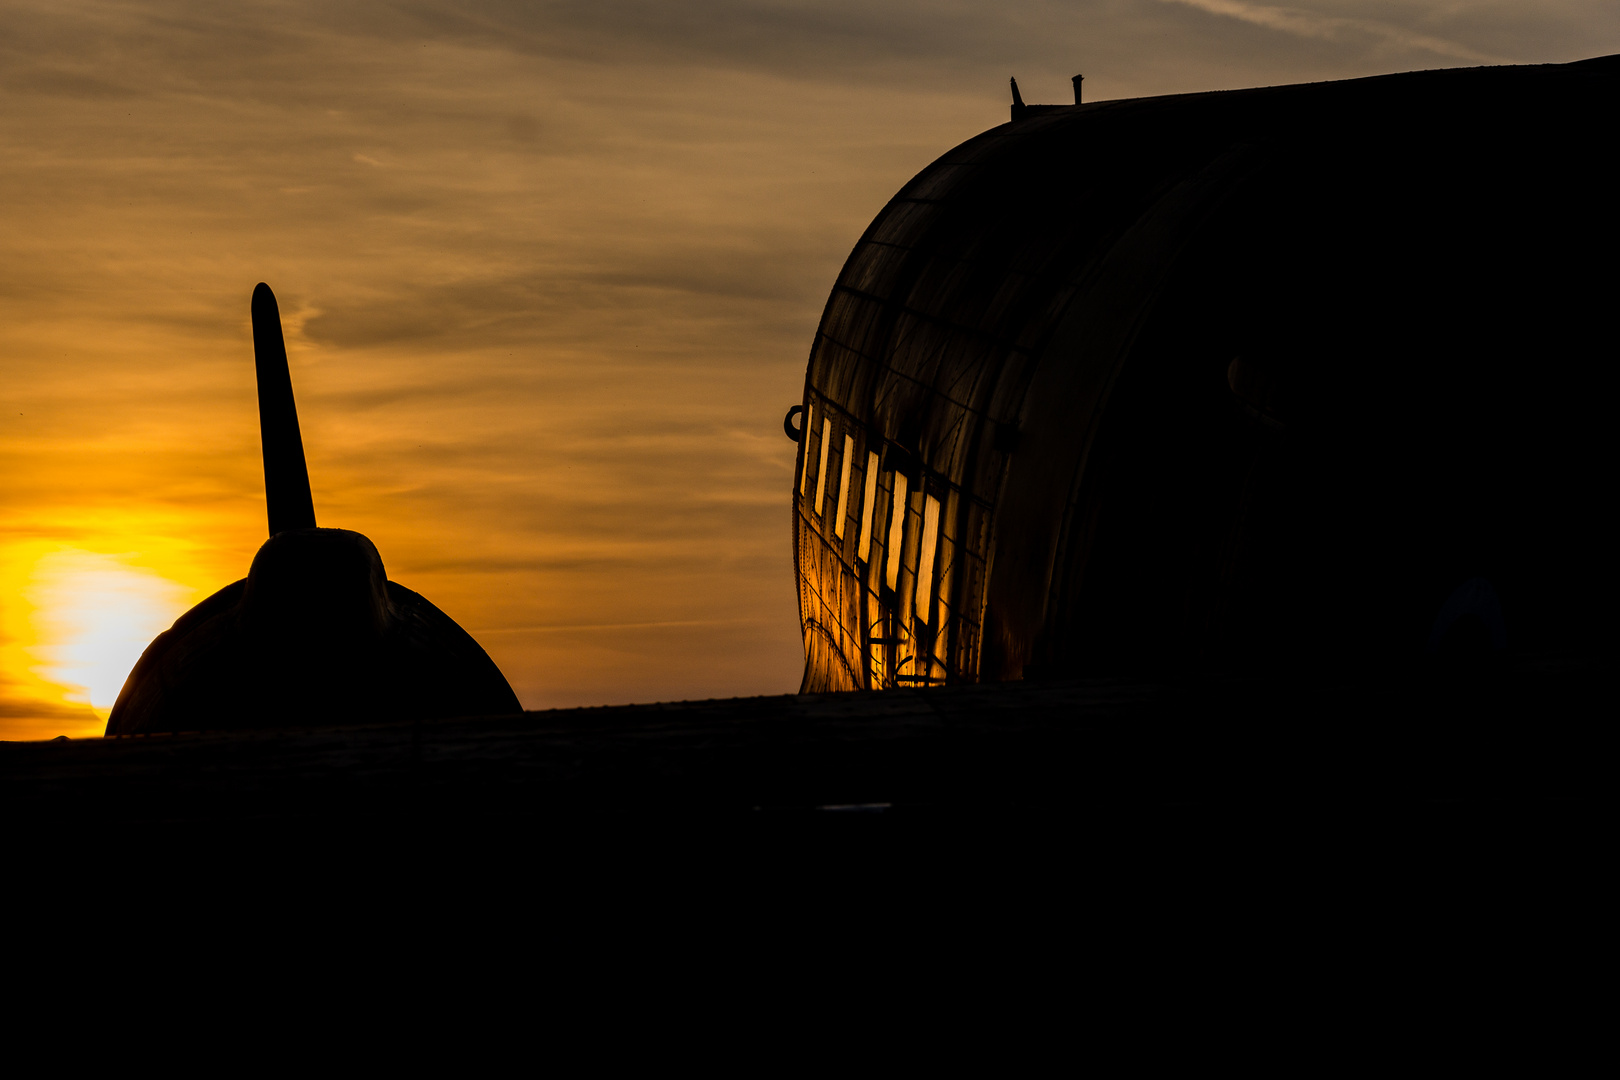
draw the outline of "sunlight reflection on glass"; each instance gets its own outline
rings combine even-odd
[[[835,520],[835,536],[842,541],[845,536],[850,476],[854,451],[854,439],[850,436],[845,434],[842,458],[841,473]]]
[[[815,498],[813,506],[814,512],[818,517],[823,515],[824,499],[828,460],[831,438],[831,423],[830,418],[824,418],[820,443],[819,467]]]
[[[861,522],[858,546],[858,558],[863,562],[869,562],[872,532],[872,519],[875,507],[879,462],[879,455],[875,452],[868,452],[865,476],[865,484],[861,515]]]
[[[918,574],[919,619],[930,624],[934,622],[932,608],[934,596],[933,570],[937,545],[940,504],[938,499],[931,495],[926,497]]]
[[[886,582],[889,589],[894,590],[897,586],[906,505],[907,479],[904,475],[897,472],[894,476],[890,515],[890,527],[887,550]]]

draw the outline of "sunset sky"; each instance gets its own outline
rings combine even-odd
[[[834,277],[864,227],[905,180],[956,143],[1007,119],[1009,74],[1031,102],[1066,102],[1078,71],[1092,100],[1496,63],[1561,62],[1620,51],[1620,3],[1322,0],[1280,7],[1235,0],[1080,0],[1069,2],[360,3],[0,3],[0,740],[95,735],[140,649],[191,604],[242,575],[266,533],[248,305],[255,282],[268,281],[279,297],[319,522],[370,535],[393,578],[430,598],[482,641],[528,708],[793,692],[802,669],[788,516],[795,447],[781,434],[782,413],[800,398],[807,353]]]

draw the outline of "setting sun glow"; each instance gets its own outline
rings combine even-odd
[[[6,701],[0,720],[6,737],[98,736],[129,672],[151,640],[210,589],[183,584],[129,555],[38,542],[11,547],[0,560],[0,576],[9,602],[0,609],[0,669],[6,674]]]
[[[116,557],[66,549],[47,556],[36,564],[31,594],[36,632],[34,651],[39,661],[39,673],[50,681],[82,689],[81,696],[69,696],[69,700],[86,700],[100,719],[105,719],[131,669],[149,642],[186,609],[189,590],[154,573],[122,564]]]

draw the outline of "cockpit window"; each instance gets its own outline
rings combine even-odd
[[[810,453],[809,440],[813,430],[811,420],[813,413],[813,406],[807,408],[804,418],[802,430],[804,443],[803,466],[801,473],[800,490],[801,498],[807,494],[810,462]]]
[[[907,479],[903,474],[895,473],[893,491],[891,501],[889,534],[887,543],[886,582],[889,589],[894,591],[898,580],[907,495]]]
[[[863,562],[869,562],[871,545],[873,515],[877,490],[879,454],[869,451],[866,464],[864,493],[861,514],[861,526],[858,547],[859,559]]]
[[[835,536],[842,541],[845,534],[848,503],[848,494],[852,463],[854,455],[854,439],[846,434],[843,441],[843,450],[835,522]]]
[[[934,590],[933,573],[938,536],[940,505],[938,499],[930,495],[925,498],[923,524],[917,581],[918,589],[918,618],[925,622],[932,623]]]
[[[823,511],[826,475],[831,436],[831,419],[824,416],[822,427],[817,485],[813,509],[819,517]]]

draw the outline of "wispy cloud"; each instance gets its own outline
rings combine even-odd
[[[1455,41],[1414,31],[1409,28],[1378,20],[1326,14],[1305,9],[1247,3],[1242,0],[1160,0],[1164,3],[1181,5],[1302,38],[1339,42],[1370,38],[1388,46],[1482,64],[1515,62],[1509,58],[1493,55]]]

